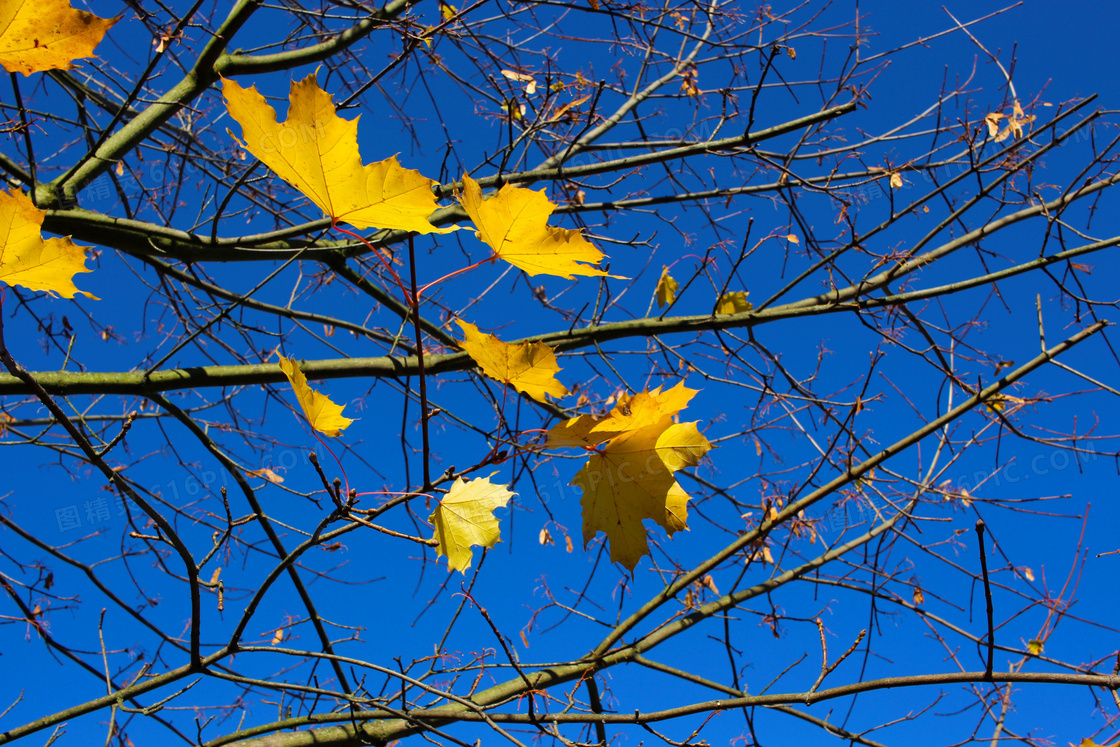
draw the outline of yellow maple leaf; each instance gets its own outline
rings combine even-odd
[[[626,431],[651,426],[661,426],[662,430],[671,426],[673,416],[685,408],[698,390],[691,389],[682,382],[678,382],[670,389],[662,392],[660,386],[649,392],[639,392],[633,395],[624,392],[620,394],[614,408],[603,417],[597,418],[592,415],[581,415],[553,426],[549,433],[548,447],[553,448],[574,446],[584,448],[594,447],[617,436]]]
[[[291,83],[289,115],[283,124],[277,122],[275,111],[253,87],[246,89],[231,80],[223,79],[223,93],[229,113],[241,126],[243,139],[237,141],[279,176],[300,191],[328,216],[361,229],[372,227],[405,230],[422,234],[451,232],[458,227],[437,228],[428,221],[428,216],[437,209],[436,197],[432,191],[433,182],[415,171],[400,167],[395,156],[363,166],[357,143],[357,119],[345,120],[338,116],[330,96],[319,87],[314,73],[301,81]]]
[[[26,77],[35,72],[57,69],[72,69],[74,59],[93,57],[94,49],[119,18],[105,19],[88,12],[72,8],[67,0],[0,0],[0,64],[10,73],[20,72]]]
[[[548,434],[547,446],[551,448],[574,447],[589,448],[610,439],[611,434],[592,434],[592,428],[601,420],[590,415],[581,415],[570,419],[551,428]]]
[[[698,391],[687,387],[682,380],[671,388],[664,391],[659,387],[651,391],[641,392],[631,395],[624,393],[620,395],[616,404],[607,416],[595,424],[592,430],[593,434],[612,436],[653,425],[660,425],[662,430],[671,426],[673,417],[685,408]]]
[[[537,401],[548,402],[546,395],[558,398],[568,395],[568,389],[554,377],[560,369],[553,351],[547,344],[525,342],[517,345],[505,343],[493,335],[481,333],[476,326],[461,320],[456,320],[466,336],[460,345],[479,366],[486,375],[500,382],[511,385],[518,391],[525,393]]]
[[[581,415],[554,426],[549,432],[547,446],[551,448],[568,447],[591,448],[625,432],[653,425],[660,425],[663,430],[672,424],[672,417],[685,408],[697,391],[684,386],[683,382],[679,382],[675,386],[663,392],[660,387],[633,395],[623,392],[610,412],[599,418],[589,415]]]
[[[281,369],[289,380],[307,419],[312,427],[330,437],[339,437],[342,431],[354,421],[341,415],[345,406],[336,404],[325,395],[310,387],[296,360],[281,356],[278,362]]]
[[[677,531],[687,528],[687,504],[689,497],[672,475],[676,470],[696,464],[712,446],[692,423],[670,425],[666,428],[659,424],[625,432],[611,440],[600,452],[593,455],[570,483],[582,489],[583,537],[585,546],[599,532],[605,533],[610,543],[611,560],[633,571],[642,556],[649,554],[644,520],[649,519],[662,526],[670,537]]]
[[[29,197],[17,189],[7,192],[0,192],[0,282],[21,286],[33,291],[47,291],[70,299],[79,293],[95,300],[100,299],[85,291],[78,290],[72,279],[76,273],[91,271],[85,267],[85,248],[74,244],[69,238],[51,238],[43,241],[40,229],[46,213],[34,206]]]
[[[1044,645],[1042,641],[1037,639],[1033,639],[1028,642],[1028,649],[1031,654],[1035,656],[1041,655],[1043,651]]]
[[[471,546],[493,547],[500,539],[500,526],[493,513],[497,508],[505,506],[513,495],[505,486],[492,484],[487,477],[468,481],[458,477],[450,490],[443,498],[430,516],[429,521],[435,527],[434,538],[438,544],[438,555],[448,557],[449,570],[457,570],[463,573],[470,567],[472,559]]]
[[[547,225],[548,218],[557,206],[549,201],[544,193],[507,184],[495,195],[483,200],[480,185],[465,174],[460,202],[475,225],[478,238],[490,246],[497,256],[531,275],[546,274],[573,279],[574,275],[589,276],[607,276],[606,272],[594,266],[602,260],[605,255],[581,236],[581,232]]]
[[[675,300],[679,285],[677,281],[669,275],[669,271],[667,266],[663,266],[663,271],[659,279],[655,290],[656,298],[659,307],[671,305]]]
[[[753,304],[746,300],[749,292],[741,291],[736,292],[726,293],[719,298],[716,310],[716,315],[728,315],[746,312],[753,309]]]

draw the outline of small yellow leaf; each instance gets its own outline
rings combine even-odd
[[[728,315],[747,312],[753,309],[753,304],[746,300],[749,292],[741,291],[723,294],[720,298],[716,310],[716,315]]]
[[[515,98],[504,100],[502,105],[503,109],[512,121],[521,121],[524,117],[526,110],[526,106]]]
[[[997,112],[992,112],[985,116],[985,123],[988,129],[988,133],[990,137],[995,137],[1000,131],[999,122],[1007,115]]]
[[[124,165],[123,161],[118,161],[115,168],[115,171],[118,176],[123,176],[124,172]]]
[[[210,581],[210,585],[216,584],[219,579],[222,569],[220,565],[214,569]]]
[[[475,325],[456,319],[466,338],[460,345],[479,366],[486,375],[500,382],[507,384],[541,402],[548,402],[547,395],[557,398],[568,395],[568,389],[554,377],[560,370],[553,350],[547,344],[525,342],[516,345],[503,342],[493,335],[481,333]]]
[[[481,186],[465,174],[460,202],[475,225],[478,238],[490,246],[497,256],[531,275],[548,274],[573,279],[574,275],[591,276],[606,276],[606,272],[595,267],[603,258],[603,254],[583,238],[581,232],[547,225],[548,218],[557,206],[549,201],[544,193],[507,184],[495,195],[483,200]]]
[[[787,241],[792,244],[799,245],[800,241],[798,235],[791,233],[786,236]]]
[[[528,95],[534,94],[536,90],[536,81],[533,75],[520,73],[510,70],[504,69],[501,71],[503,76],[512,81],[524,83],[524,92]]]
[[[438,555],[447,557],[450,570],[465,573],[472,563],[471,546],[491,548],[500,540],[500,526],[493,513],[497,508],[505,506],[513,495],[505,486],[491,484],[488,477],[468,481],[458,478],[430,516],[429,521],[435,527],[434,538],[438,543]]]
[[[264,479],[275,484],[281,484],[285,481],[282,477],[269,468],[263,468],[258,470],[253,470],[247,471],[247,474],[251,476]]]
[[[538,540],[542,546],[550,545],[554,545],[555,542],[551,534],[546,526],[541,529]]]
[[[275,111],[253,87],[246,89],[231,80],[223,79],[223,93],[229,113],[241,126],[243,140],[237,141],[279,176],[300,191],[330,217],[362,229],[372,227],[411,231],[422,234],[450,232],[457,227],[437,228],[427,220],[438,207],[432,188],[434,183],[417,172],[401,167],[394,156],[363,166],[357,144],[357,119],[345,120],[338,116],[330,96],[319,87],[314,73],[301,81],[292,83],[288,116],[283,124],[277,123]]]
[[[282,627],[276,630],[272,639],[271,640],[270,645],[274,646],[278,645],[283,641],[284,637],[284,628]]]
[[[1044,645],[1042,641],[1037,639],[1033,639],[1028,642],[1028,649],[1032,655],[1037,656],[1041,655],[1043,653]]]
[[[664,307],[674,303],[679,286],[678,282],[669,275],[669,271],[667,266],[663,266],[663,271],[659,279],[655,290],[657,303],[659,307]]]
[[[441,2],[440,5],[441,15],[444,21],[450,21],[459,11],[455,6]]]
[[[569,117],[574,121],[578,120],[579,114],[574,109],[591,98],[590,95],[585,95],[563,105],[558,108],[549,115],[549,122],[556,122],[565,117]],[[577,204],[583,204],[582,198]],[[578,192],[583,193],[583,189]]]
[[[76,245],[68,238],[51,238],[43,241],[40,229],[46,213],[36,208],[29,197],[16,188],[9,192],[0,192],[0,283],[19,285],[33,291],[44,291],[68,298],[81,294],[95,300],[100,300],[88,292],[78,290],[72,281],[75,273],[90,272],[85,266],[85,248]]]
[[[895,189],[900,189],[903,185],[903,178],[899,172],[893,172],[890,176],[889,182],[891,187]]]
[[[1007,125],[995,135],[994,142],[1002,142],[1012,135],[1016,138],[1022,137],[1023,133],[1023,128],[1035,121],[1036,117],[1035,115],[1026,116],[1017,98],[1013,103],[1013,114],[1007,118]],[[990,134],[992,129],[992,115],[988,115],[987,121]],[[999,115],[1002,118],[1006,115]]]
[[[1033,582],[1035,579],[1032,569],[1028,567],[1024,567],[1023,572],[1024,577],[1029,581]]]
[[[89,12],[73,9],[67,0],[0,0],[0,64],[10,73],[21,72],[25,77],[40,71],[74,68],[73,60],[94,57],[93,51],[105,34],[119,19],[103,19]]]
[[[913,589],[913,601],[914,605],[919,606],[925,604],[924,593],[920,586],[915,585]]]
[[[278,364],[289,380],[308,421],[313,428],[330,437],[339,437],[342,430],[348,427],[354,420],[341,416],[344,406],[335,404],[325,395],[309,387],[305,376],[294,359],[280,357]]]

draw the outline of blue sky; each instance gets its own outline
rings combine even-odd
[[[545,605],[546,589],[568,603],[585,584],[602,620],[626,614],[663,586],[664,552],[642,562],[633,578],[607,563],[598,543],[581,550],[579,495],[568,484],[579,462],[559,454],[536,464],[536,486],[522,475],[517,502],[501,516],[503,544],[474,560],[483,572],[453,576],[415,545],[357,531],[308,561],[346,581],[318,580],[325,618],[365,628],[346,651],[384,666],[430,655],[459,606],[464,582],[527,664],[569,660],[597,644],[603,626],[575,616],[547,632],[562,616]],[[1117,556],[1094,557],[1117,547],[1116,463],[1106,456],[1077,463],[1053,447],[1007,438],[975,448],[941,476],[978,497],[1023,502],[1050,517],[984,508],[999,550],[989,553],[994,579],[1021,588],[1026,570],[1055,594],[1070,574],[1079,583],[1074,614],[1093,621],[1113,618]],[[1096,92],[1100,109],[1116,109],[1115,11],[1111,4],[1083,2],[1054,7],[1025,3],[971,30],[1012,71],[1017,94],[1045,121],[1055,105]],[[657,215],[586,215],[615,272],[634,281],[609,281],[612,294],[626,293],[606,315],[608,322],[644,316],[663,263],[685,278],[708,245],[741,237],[752,219],[757,237],[789,224],[789,213],[762,201],[741,201],[709,229],[699,211],[670,205]],[[3,506],[13,521],[89,563],[129,548],[125,519],[93,471],[29,446],[3,449]],[[815,615],[824,618],[833,658],[870,624],[866,599],[805,583],[739,611],[730,620],[742,682],[755,694],[805,653],[808,657],[775,687],[798,691],[811,685],[820,665]],[[155,277],[107,250],[77,283],[104,301],[35,300],[35,313],[67,318],[79,331],[74,358],[91,370],[118,371],[138,367],[174,320],[144,284]],[[864,107],[841,123],[845,136],[882,132],[929,108],[943,83],[974,79],[942,116],[1008,109],[1001,73],[959,31],[901,52],[878,74]],[[391,92],[423,112],[436,99],[456,142],[454,157],[444,158],[442,127],[426,118],[413,139],[391,111],[362,109],[358,138],[367,161],[397,152],[403,164],[447,181],[465,169],[479,175],[506,126],[444,77],[432,72],[424,82]],[[983,320],[966,334],[969,343],[1020,365],[1039,351],[1035,299],[1040,293],[1050,345],[1077,330],[1053,288],[1033,275],[1001,285],[1001,299],[982,287],[922,309],[933,320]],[[401,422],[416,447],[415,406],[405,414],[399,389],[384,381],[333,381],[319,386],[359,420],[334,447],[352,484],[364,491],[403,490]],[[847,315],[791,320],[759,329],[758,338],[800,376],[819,375],[818,392],[852,397],[880,340]],[[215,490],[233,483],[179,426],[142,423],[118,455],[135,481],[200,514],[216,509]],[[3,671],[28,673],[0,682],[0,711],[23,693],[23,700],[0,724],[14,724],[104,693],[103,682],[50,658],[26,625],[0,625]],[[101,607],[113,668],[134,675],[138,657],[174,667],[183,655],[151,648],[139,626],[82,583],[80,575],[51,562],[59,596],[80,592],[81,601],[52,600],[51,632],[99,664],[96,631]],[[246,466],[275,468],[295,491],[319,485],[305,455],[316,447],[333,477],[334,461],[312,438],[282,387],[277,398],[247,390],[235,413],[218,406],[200,416],[216,431],[242,416],[264,434],[260,449],[236,451]],[[473,322],[510,340],[558,328],[557,318],[534,303],[531,285],[493,264],[440,286],[438,299]],[[920,672],[953,671],[952,653],[969,669],[983,668],[980,655],[966,645],[948,653],[929,636],[917,615],[891,609],[869,627],[875,655],[851,657],[825,683]],[[892,350],[868,387],[881,395],[862,422],[870,443],[886,446],[947,407],[936,372]],[[1088,693],[1070,688],[1024,687],[1015,690],[1013,728],[1065,745],[1094,732],[1101,724]],[[983,629],[981,596],[958,574],[914,546],[894,549],[889,562],[897,578],[921,584],[935,613],[978,635]],[[810,709],[816,716],[859,730],[926,708],[947,714],[971,702],[961,688],[882,691]],[[939,4],[862,2],[868,56],[947,30],[953,23]],[[630,341],[611,347],[614,373],[585,353],[561,357],[562,381],[581,384],[600,402],[625,383],[636,390],[671,380],[652,375],[641,343]],[[184,629],[184,605],[146,556],[105,565],[119,592],[169,632]],[[646,711],[714,697],[711,691],[658,679],[632,665],[612,671],[603,680],[608,708]],[[738,498],[756,504],[769,490],[753,474],[778,467],[746,438],[723,440],[696,474],[705,479],[737,485]],[[690,531],[661,546],[684,565],[698,563],[734,538],[743,523],[733,506],[707,499],[696,504]],[[756,402],[691,375],[686,383],[701,390],[685,415],[714,440],[745,430]],[[1030,422],[1059,431],[1113,430],[1116,400],[1093,394],[1032,407]],[[657,651],[654,659],[724,682],[732,679],[721,631],[714,626]],[[218,645],[254,588],[264,565],[235,558],[223,563],[227,611],[204,598],[204,640]],[[928,537],[950,561],[974,570],[976,550],[971,511],[929,508]],[[283,625],[291,647],[316,646],[308,626],[286,627],[303,612],[285,580],[268,596],[248,628],[262,645]],[[1117,632],[1068,619],[1047,643],[1046,654],[1082,664],[1116,650]],[[456,236],[418,239],[419,275],[430,279],[485,255],[486,249],[464,230]],[[45,345],[30,315],[5,304],[5,335],[15,356],[30,369],[58,369],[63,356]],[[475,385],[461,373],[430,381],[432,401],[490,428],[495,417]],[[446,420],[435,423],[433,472],[474,463],[488,446]],[[872,735],[887,744],[942,745],[968,736],[962,721],[926,716],[918,729],[905,722]],[[746,261],[737,278],[754,299],[765,299],[789,279],[781,251],[767,249]],[[382,350],[341,333],[324,341],[296,331],[283,340],[283,351],[305,358],[374,355]],[[444,646],[465,663],[482,650],[501,661],[491,629],[468,607]],[[271,516],[291,526],[312,527],[322,509],[274,486],[259,493]],[[794,718],[768,714],[756,726],[759,744],[821,743],[820,731]],[[307,302],[350,320],[389,323],[365,298],[335,286]],[[780,89],[763,96],[757,117],[762,127],[817,110],[820,100],[800,89],[796,100]],[[100,52],[105,60],[126,70],[149,39],[128,13]],[[1081,140],[1046,157],[1040,181],[1062,185],[1076,173],[1093,144]],[[574,312],[597,301],[599,285],[537,278],[551,300]],[[992,255],[1021,262],[1038,254],[1040,230],[1033,226],[998,234]],[[1064,360],[1116,385],[1115,369],[1100,342],[1087,343]],[[234,289],[252,288],[275,267],[247,263],[205,268]],[[1065,372],[1047,369],[1029,377],[1019,396],[1089,388]],[[604,77],[618,58],[574,42],[561,55],[573,66]],[[667,105],[660,132],[701,131],[716,102],[706,101],[690,114]],[[1018,646],[1037,633],[1046,611],[1037,606],[1008,621],[996,638]],[[702,736],[723,745],[750,734],[742,715],[731,711],[716,716]],[[233,124],[212,96],[198,107],[196,122],[220,144]],[[920,151],[925,140],[876,146],[863,153],[866,164],[898,163]],[[780,432],[771,436],[785,464],[797,465],[815,453],[808,439]],[[963,253],[958,262],[922,274],[919,288],[970,276],[980,264]],[[61,744],[86,744],[105,735],[104,714],[72,721]],[[904,246],[941,215],[919,217],[878,239],[877,252]],[[836,211],[822,200],[805,199],[813,232],[834,237]],[[278,304],[307,288],[291,269],[257,297]],[[1113,252],[1091,258],[1096,296],[1106,298],[1117,267]],[[280,97],[309,68],[240,81]],[[168,366],[231,362],[220,347],[179,352]],[[174,225],[189,226],[205,195],[188,180]],[[1112,198],[1105,196],[1090,227],[1093,237],[1117,234]],[[914,476],[932,457],[925,443],[892,461],[894,469]],[[5,529],[0,538],[5,553],[26,560],[47,557]],[[841,537],[842,522],[822,504],[813,510],[824,542]],[[664,174],[651,167],[617,192],[666,189]],[[231,701],[235,690],[206,682],[193,702],[215,706]],[[56,90],[24,82],[22,90],[42,107],[66,107]],[[708,313],[711,289],[685,296],[673,313]],[[269,227],[265,218],[234,215],[223,224],[231,235]],[[963,22],[996,11],[1000,4],[972,3],[946,6]],[[417,506],[413,516],[398,515],[392,528],[424,534],[427,509]],[[889,201],[869,189],[859,217],[873,225]],[[118,216],[121,207],[90,187],[81,205]],[[251,696],[246,724],[270,720],[278,707]],[[820,41],[796,42],[798,65],[819,64]],[[249,671],[274,677],[287,663],[264,655]],[[827,7],[818,24],[850,19],[851,2]],[[1006,620],[1023,602],[1001,591],[996,619]],[[111,398],[92,404],[97,413],[120,413],[136,405]],[[151,161],[128,160],[142,184],[158,177]],[[211,530],[183,523],[183,535],[202,548]],[[683,719],[666,730],[680,740],[703,719]],[[958,439],[988,422],[979,414],[963,419]],[[327,66],[318,77],[329,91],[345,75]],[[763,617],[775,608],[790,616],[774,633]],[[736,567],[714,575],[722,592],[735,583]],[[138,744],[166,734],[156,727],[137,727]],[[801,421],[809,434],[828,431],[808,412]],[[841,58],[847,39],[829,39],[829,59]],[[376,38],[369,54],[384,55],[398,43]],[[114,2],[90,5],[103,16],[123,12]],[[907,198],[926,186],[915,176],[900,193]],[[560,542],[546,548],[537,541],[543,526]],[[991,370],[978,362],[968,373],[989,382]],[[209,710],[232,729],[241,716]],[[789,60],[784,75],[813,77]],[[635,744],[650,735],[628,731],[622,744]],[[34,405],[23,405],[16,417],[42,416]],[[282,677],[306,681],[307,664]],[[11,139],[0,144],[6,156],[20,157]],[[1114,136],[1110,124],[1097,129],[1102,144]],[[853,524],[870,519],[867,510],[848,513]],[[205,400],[187,393],[178,404],[197,406]],[[1083,531],[1084,558],[1070,566]],[[523,427],[538,427],[522,402]],[[43,140],[57,144],[65,133],[51,129]],[[815,277],[796,298],[822,287]],[[513,479],[509,464],[492,479]],[[564,552],[565,530],[576,548]],[[471,301],[494,283],[482,303]],[[7,559],[0,571],[18,575]],[[635,235],[647,244],[624,246]]]

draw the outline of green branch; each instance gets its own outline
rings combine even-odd
[[[326,218],[268,234],[222,239],[215,242],[205,236],[146,222],[112,217],[80,209],[49,211],[43,224],[44,231],[141,255],[158,254],[187,262],[268,260],[289,258],[293,252],[302,250],[305,259],[319,259],[338,249],[355,247],[350,241],[302,241],[295,237],[328,228],[331,220]],[[657,151],[583,166],[540,169],[478,179],[483,188],[492,188],[507,183],[529,183],[546,179],[559,180],[612,172],[709,153],[736,150],[835,118],[854,110],[855,104],[848,104],[801,117],[754,133]],[[438,209],[429,219],[436,226],[450,225],[467,219],[466,213],[457,204]],[[378,231],[371,241],[383,245],[398,243],[407,237],[407,231]],[[153,105],[105,143],[102,150],[110,147],[129,127],[158,126],[143,118],[157,105]],[[439,198],[450,198],[461,185],[458,181],[433,187]],[[101,172],[80,168],[76,177],[81,185]],[[118,158],[133,147],[130,139],[120,151]],[[58,205],[55,199],[39,205]]]

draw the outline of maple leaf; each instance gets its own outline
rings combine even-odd
[[[471,546],[491,548],[500,540],[500,526],[493,513],[498,507],[505,507],[514,494],[502,485],[493,485],[487,477],[468,481],[458,477],[450,490],[443,498],[430,516],[428,521],[435,527],[434,538],[438,544],[438,555],[448,557],[449,570],[457,570],[465,574],[472,561]]]
[[[246,89],[231,80],[223,79],[223,93],[229,113],[241,126],[243,140],[237,141],[279,176],[296,188],[334,220],[347,223],[361,229],[372,227],[404,230],[422,234],[451,232],[458,227],[436,228],[427,219],[438,207],[432,188],[434,183],[417,172],[401,167],[395,156],[363,166],[357,144],[357,119],[345,120],[338,116],[330,96],[319,87],[314,73],[301,81],[291,83],[289,115],[283,124],[277,122],[275,111],[254,87]]]
[[[57,69],[72,69],[74,59],[93,57],[93,51],[105,34],[120,18],[105,19],[88,12],[72,8],[67,0],[0,0],[0,63],[10,73],[20,72],[26,77],[35,72]]]
[[[537,401],[548,402],[546,395],[558,398],[568,395],[568,389],[554,377],[559,370],[554,351],[547,344],[524,342],[516,345],[503,342],[493,335],[481,333],[476,326],[461,320],[456,320],[466,336],[460,345],[479,366],[486,375],[500,382],[511,385],[518,391],[525,393]]]
[[[85,266],[85,248],[74,244],[69,238],[51,238],[43,241],[40,229],[46,213],[34,206],[29,197],[17,189],[7,192],[0,192],[0,282],[21,286],[33,291],[47,291],[70,299],[79,293],[95,300],[100,300],[88,292],[77,289],[72,279],[76,273],[91,272]]]
[[[339,437],[342,431],[354,421],[341,415],[344,407],[331,401],[329,397],[311,388],[295,360],[281,356],[278,362],[279,366],[289,380],[307,419],[313,428],[330,437]]]
[[[659,387],[651,391],[641,392],[631,395],[624,393],[620,395],[616,404],[607,417],[597,422],[591,432],[597,436],[603,435],[610,437],[649,426],[659,426],[663,430],[672,424],[672,418],[685,408],[698,391],[687,387],[681,381],[671,388],[664,391]]]
[[[669,275],[669,271],[667,266],[663,266],[663,271],[659,279],[655,289],[656,299],[659,307],[671,305],[675,300],[679,285],[677,281]]]
[[[674,533],[687,528],[687,504],[689,497],[672,475],[677,469],[696,464],[711,447],[694,422],[663,427],[659,424],[625,432],[611,440],[600,452],[593,455],[570,483],[582,489],[583,537],[585,546],[600,532],[605,533],[610,543],[611,560],[633,571],[642,556],[650,554],[644,520],[649,519],[661,526],[671,538]]]
[[[684,386],[682,381],[663,393],[660,387],[650,391],[638,393],[632,396],[626,393],[621,394],[613,408],[606,416],[599,418],[588,415],[581,415],[554,426],[548,433],[547,447],[574,447],[591,448],[627,431],[658,424],[664,429],[672,424],[672,417],[685,408],[697,391]]]
[[[585,546],[600,530],[606,534],[610,543],[612,560],[633,571],[642,556],[649,553],[644,520],[649,519],[662,526],[671,537],[677,531],[687,528],[687,494],[673,476],[677,470],[697,464],[712,446],[693,423],[675,424],[674,418],[698,392],[679,383],[665,391],[660,388],[631,395],[623,393],[608,414],[600,418],[582,415],[555,426],[549,432],[548,447],[573,446],[596,450],[570,484],[582,488],[583,534]]]
[[[600,420],[590,415],[579,415],[555,426],[549,431],[547,446],[551,448],[573,447],[590,448],[610,439],[610,434],[591,434],[592,429]]]
[[[507,184],[495,195],[483,200],[480,185],[465,174],[460,202],[475,225],[478,238],[490,246],[497,256],[531,275],[546,274],[573,279],[573,275],[590,276],[609,276],[606,272],[594,266],[604,258],[603,253],[584,239],[579,230],[571,230],[547,225],[547,220],[557,206],[549,201],[544,193]]]
[[[1037,639],[1033,639],[1028,642],[1028,649],[1031,654],[1035,656],[1039,656],[1043,653],[1044,645],[1042,641]]]
[[[749,292],[741,291],[723,294],[719,299],[716,308],[715,315],[727,315],[747,312],[753,309],[753,304],[746,300]]]

